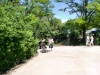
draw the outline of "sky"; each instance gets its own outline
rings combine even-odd
[[[55,2],[55,0],[50,0],[53,5],[54,5],[53,12],[55,14],[54,17],[60,19],[62,19],[60,20],[64,23],[70,19],[72,19],[76,18],[76,14],[72,14],[70,15],[68,11],[64,12],[63,11],[59,11],[59,9],[66,7],[66,4],[59,2]],[[24,1],[25,0],[21,0],[22,4]],[[75,1],[79,1],[81,0],[77,0]]]
[[[60,19],[61,19],[61,20],[63,23],[67,21],[68,20],[76,18],[76,14],[72,14],[70,15],[68,11],[64,12],[63,11],[59,11],[59,9],[66,7],[66,4],[60,2],[56,2],[53,0],[51,0],[51,2],[54,6],[53,11],[54,15],[55,13],[54,17]]]

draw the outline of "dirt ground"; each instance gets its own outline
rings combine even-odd
[[[18,68],[14,70],[7,74],[5,75],[100,75],[100,46],[89,47],[83,46],[58,46],[53,48],[53,51],[51,51],[47,53],[41,53],[40,50],[38,50],[39,54],[38,56],[34,57],[26,63],[22,65]]]

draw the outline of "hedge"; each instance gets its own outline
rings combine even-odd
[[[24,11],[24,8],[19,6],[19,8],[18,10],[18,6],[14,7],[13,8],[10,4],[9,6],[0,6],[0,73],[6,72],[6,71],[10,69],[14,66],[20,63],[24,62],[24,61],[32,56],[34,56],[37,52],[38,45],[38,41],[35,36],[34,34],[33,36],[34,31],[33,33],[33,28],[35,24],[33,24],[37,22],[37,18],[34,15],[30,14],[29,13],[26,17],[25,15],[23,9]],[[34,30],[35,32],[35,27]]]

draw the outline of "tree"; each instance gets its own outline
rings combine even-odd
[[[100,16],[100,1],[99,0],[95,0],[95,1],[87,5],[89,6],[85,7],[89,10],[94,10],[95,12],[95,14],[92,14],[90,24],[94,26],[92,27],[100,28],[100,20],[99,22]]]
[[[91,18],[94,13],[95,15],[96,10],[92,9],[93,10],[88,10],[87,8],[88,4],[89,4],[95,1],[96,0],[78,0],[81,2],[79,2],[75,0],[55,0],[58,2],[62,2],[66,4],[66,7],[63,9],[59,9],[62,11],[69,11],[70,14],[76,13],[78,20],[76,18],[77,21],[75,22],[79,23],[81,21],[79,21],[81,18],[82,22],[81,20],[82,24],[81,22],[81,27],[83,35],[83,41],[85,41],[85,33],[89,26],[91,22],[91,19],[93,18]],[[79,18],[80,18],[80,19],[79,20]]]
[[[37,23],[37,19],[39,19],[33,14],[31,14],[25,15],[25,7],[21,6],[17,4],[16,5],[11,2],[6,3],[8,4],[4,3],[6,5],[1,4],[0,7],[0,75],[3,71],[4,72],[8,70],[12,67],[15,66],[15,65],[25,61],[25,59],[27,59],[36,54],[37,53],[38,41],[35,37],[34,35],[33,37],[33,29],[32,29],[33,27],[35,32],[36,30],[35,23]]]

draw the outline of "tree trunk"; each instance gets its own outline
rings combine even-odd
[[[84,26],[83,31],[83,41],[85,44],[86,36],[86,28]]]
[[[88,0],[83,0],[83,10],[84,10],[83,14],[84,16],[84,20],[87,21],[87,10],[86,6],[88,5]],[[85,42],[86,38],[86,26],[87,28],[86,24],[87,26],[87,22],[83,27],[83,42]]]

